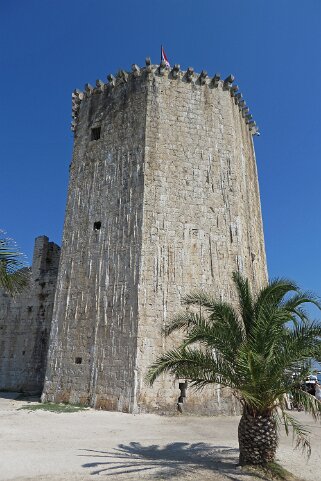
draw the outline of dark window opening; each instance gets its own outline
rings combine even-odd
[[[75,364],[82,364],[82,358],[80,357],[76,357],[75,360]]]
[[[183,382],[180,382],[179,385],[180,395],[178,399],[177,406],[178,411],[182,413],[183,411],[183,404],[186,397],[187,383],[187,381]]]
[[[97,128],[92,128],[91,131],[91,140],[98,140],[100,139],[101,131],[101,127],[95,127]]]
[[[22,351],[22,355],[25,355],[25,351]]]
[[[179,385],[179,389],[181,393],[180,392],[179,402],[183,402],[183,399],[186,398],[186,392],[187,386],[187,382],[180,382]]]
[[[99,220],[98,222],[94,222],[94,231],[97,231],[101,229],[101,223]]]

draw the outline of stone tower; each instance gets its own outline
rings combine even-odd
[[[192,290],[202,288],[227,301],[234,301],[231,285],[231,273],[238,269],[258,288],[266,282],[267,276],[257,172],[252,136],[257,133],[257,128],[231,75],[223,81],[218,74],[211,78],[204,71],[197,75],[191,67],[184,73],[177,64],[169,71],[162,65],[152,65],[147,58],[144,69],[133,64],[131,73],[120,71],[116,77],[109,75],[107,84],[97,80],[95,88],[87,84],[84,92],[75,91],[73,95],[73,128],[75,136],[62,248],[43,400],[90,404],[94,407],[129,412],[153,411],[166,412],[175,410],[180,383],[164,376],[151,389],[144,384],[146,369],[159,354],[173,345],[175,339],[165,339],[161,331],[173,314],[179,310],[181,297]],[[210,412],[230,412],[233,408],[230,394],[218,389],[206,390],[196,395],[187,389],[186,409]]]

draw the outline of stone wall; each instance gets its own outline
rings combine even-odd
[[[0,289],[0,390],[5,390],[41,393],[43,386],[50,329],[58,268],[60,249],[57,245],[49,241],[47,237],[42,236],[35,239],[35,244],[32,267],[30,271],[30,280],[28,285],[21,294],[17,295],[13,298]]]
[[[63,238],[61,262],[57,286],[57,299],[55,304],[44,399],[88,403],[96,407],[129,411],[134,397],[133,375],[136,356],[138,284],[141,246],[144,156],[147,84],[141,79],[130,84],[121,84],[111,96],[106,92],[91,96],[81,106],[81,111],[75,139],[73,160],[71,165],[69,189]],[[92,132],[98,125],[101,129],[101,137],[97,140],[91,140]]]
[[[176,65],[170,73],[162,66],[152,66],[148,60],[145,70],[134,65],[132,75],[120,70],[116,78],[109,76],[109,84],[98,81],[95,88],[87,85],[84,92],[75,91],[73,95],[73,127],[75,138],[61,256],[43,400],[79,402],[102,408],[134,412],[148,411],[174,412],[179,394],[178,382],[165,377],[156,382],[154,388],[147,388],[144,382],[147,367],[157,356],[179,339],[163,339],[162,327],[180,307],[181,296],[195,288],[203,288],[228,301],[235,301],[231,283],[232,271],[239,270],[251,280],[255,288],[262,286],[267,278],[259,193],[252,137],[257,129],[235,88],[231,77],[222,82],[217,75],[212,80],[203,72],[196,76],[191,69],[183,73]],[[235,405],[230,394],[216,386],[196,396],[188,391],[185,408],[191,412],[223,413],[235,411]]]
[[[267,281],[266,263],[256,167],[251,133],[229,91],[222,81],[214,88],[185,81],[183,75],[176,80],[163,76],[154,75],[149,81],[147,110],[142,249],[142,263],[140,271],[138,313],[137,402],[138,410],[166,411],[175,406],[180,392],[178,388],[179,380],[170,380],[165,376],[157,381],[152,388],[147,388],[144,381],[147,368],[161,351],[177,345],[177,333],[166,340],[162,335],[162,329],[174,313],[181,309],[180,302],[182,296],[196,289],[204,289],[220,299],[235,302],[231,272],[238,270],[248,277],[256,290]],[[233,411],[235,407],[228,390],[220,390],[217,386],[196,395],[188,389],[184,409],[188,411],[220,413]]]

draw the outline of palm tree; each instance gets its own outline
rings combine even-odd
[[[26,266],[24,255],[19,251],[14,241],[11,239],[5,236],[3,231],[0,231],[0,288],[4,289],[8,294],[13,295],[21,292],[28,283],[29,275],[29,270]]]
[[[184,338],[178,348],[169,351],[158,357],[148,370],[147,381],[151,386],[158,376],[166,372],[189,381],[191,386],[199,390],[207,385],[217,383],[229,388],[241,404],[242,414],[238,430],[240,454],[239,464],[265,464],[274,460],[278,441],[278,427],[283,422],[287,433],[292,426],[298,446],[310,453],[309,432],[297,420],[286,411],[286,394],[291,393],[294,401],[301,405],[317,419],[321,418],[321,404],[315,397],[301,389],[300,382],[304,380],[311,359],[320,358],[321,348],[321,324],[310,320],[302,306],[306,303],[311,303],[321,308],[316,298],[310,294],[300,291],[296,284],[286,279],[273,280],[254,297],[251,292],[249,282],[238,273],[233,273],[233,279],[238,297],[238,307],[217,300],[204,292],[197,292],[186,296],[183,300],[186,310],[176,315],[166,330],[166,336],[178,330],[184,331]],[[292,378],[293,369],[301,368],[301,380]]]

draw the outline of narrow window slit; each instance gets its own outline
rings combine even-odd
[[[82,364],[82,358],[80,357],[76,357],[75,360],[75,364]]]
[[[101,228],[101,222],[99,221],[95,222],[94,223],[94,231],[99,231]]]
[[[91,129],[91,140],[99,140],[101,135],[101,127],[96,127]]]
[[[177,406],[178,411],[182,413],[183,411],[183,404],[186,397],[187,381],[183,382],[179,382],[179,385],[180,395],[178,399]]]

